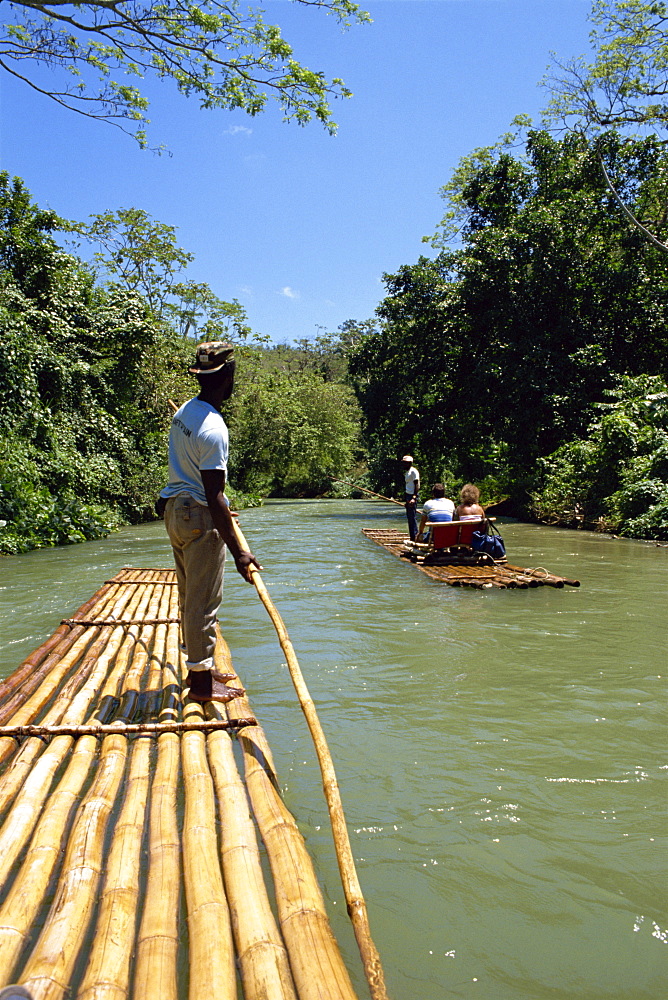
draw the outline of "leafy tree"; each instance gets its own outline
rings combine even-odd
[[[668,246],[659,239],[653,227],[646,225],[636,212],[632,211],[619,191],[616,175],[608,169],[601,147],[601,139],[611,129],[624,132],[665,134],[668,129],[668,5],[662,0],[594,0],[590,17],[594,27],[589,36],[596,55],[591,64],[581,57],[562,63],[554,56],[554,70],[545,82],[552,94],[545,118],[548,123],[561,124],[592,139],[605,180],[625,217],[659,248],[668,252]],[[660,212],[663,222],[668,214],[668,198],[664,185]]]
[[[164,456],[156,447],[165,420],[154,404],[162,354],[154,349],[160,333],[138,295],[117,288],[109,292],[95,288],[92,273],[73,256],[64,252],[51,235],[58,225],[57,218],[33,205],[23,183],[2,173],[0,177],[0,217],[4,222],[0,242],[0,480],[2,484],[0,519],[6,522],[0,532],[0,551],[13,551],[36,544],[38,537],[47,544],[104,534],[122,518],[136,520],[146,516],[156,481],[163,476]]]
[[[336,129],[328,102],[331,98],[351,95],[340,79],[327,80],[323,73],[307,69],[294,58],[292,49],[277,26],[265,23],[261,11],[234,0],[205,0],[201,3],[112,0],[98,3],[20,2],[13,0],[3,5],[3,31],[0,41],[0,67],[56,102],[89,117],[114,123],[145,147],[148,101],[134,81],[150,76],[173,82],[181,94],[197,97],[201,108],[242,109],[252,116],[263,110],[270,95],[280,103],[287,119],[296,119],[301,125],[316,117],[332,132]],[[335,16],[342,25],[370,20],[353,0],[295,0],[305,5],[318,7]],[[48,67],[62,83],[61,88],[34,71],[40,65]]]
[[[663,256],[626,225],[616,211],[591,146],[583,136],[571,135],[559,142],[544,132],[529,132],[525,157],[517,159],[502,149],[462,171],[456,210],[464,247],[401,269],[386,279],[388,294],[379,307],[380,330],[366,338],[350,359],[350,370],[363,413],[377,483],[386,488],[396,479],[396,459],[410,450],[421,462],[424,478],[495,478],[499,491],[520,498],[532,487],[538,460],[585,431],[592,407],[620,374],[664,373],[667,344],[668,284]],[[655,138],[625,143],[608,134],[604,153],[624,178],[624,195],[633,205],[641,205],[666,170],[666,151]]]
[[[141,295],[156,316],[160,317],[178,273],[195,259],[193,255],[177,245],[176,231],[173,226],[155,221],[145,210],[135,208],[121,209],[91,216],[91,223],[68,222],[67,229],[99,247],[93,254],[98,273]]]
[[[532,496],[532,510],[540,520],[577,527],[596,527],[635,537],[668,539],[668,393],[665,381],[657,376],[622,377],[614,389],[605,392],[611,402],[595,405],[596,415],[585,436],[561,446],[556,452],[540,461],[541,483]]]
[[[594,62],[587,62],[583,56],[563,63],[554,56],[554,72],[546,82],[553,95],[547,112],[552,121],[561,121],[571,128],[594,136],[613,129],[651,130],[659,132],[668,130],[668,5],[661,0],[594,0],[590,16],[594,27],[589,35],[595,54]]]
[[[217,297],[206,283],[191,281],[176,283],[171,286],[172,301],[166,303],[166,313],[183,338],[192,337],[198,340],[236,340],[246,341],[252,334],[245,310],[236,299],[231,302],[224,301]]]
[[[236,387],[231,400],[225,405],[224,416],[230,428],[232,487],[246,494],[282,496],[312,496],[327,492],[330,486],[329,476],[346,474],[360,457],[360,414],[354,395],[348,386],[338,381],[325,380],[320,374],[268,367],[267,355],[273,354],[271,349],[256,346],[242,348],[237,366]]]

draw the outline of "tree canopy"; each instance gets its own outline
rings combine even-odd
[[[590,17],[594,27],[589,37],[595,54],[594,62],[587,62],[583,56],[562,63],[554,54],[552,72],[544,82],[552,95],[544,117],[548,125],[571,129],[592,139],[606,182],[627,220],[658,248],[668,252],[668,244],[658,239],[654,227],[645,225],[620,194],[616,175],[606,164],[601,151],[601,140],[610,129],[632,136],[654,134],[665,141],[668,128],[668,5],[662,0],[594,0]],[[663,198],[662,213],[668,212],[668,199]]]
[[[167,480],[167,433],[171,416],[168,399],[184,402],[199,390],[187,371],[197,337],[225,337],[238,345],[237,389],[224,414],[231,428],[231,497],[236,505],[259,502],[259,495],[310,495],[327,491],[328,475],[343,476],[358,458],[359,416],[352,390],[344,382],[334,338],[327,359],[325,343],[296,371],[263,345],[263,339],[251,331],[240,303],[222,301],[204,283],[173,281],[179,258],[192,256],[176,245],[174,230],[136,210],[101,214],[93,227],[98,235],[117,234],[118,225],[137,228],[137,240],[112,242],[103,255],[103,283],[91,267],[61,247],[54,236],[73,229],[53,212],[40,211],[21,181],[0,173],[0,540],[0,554],[100,537],[121,523],[151,519],[156,496]]]
[[[489,494],[512,494],[527,513],[530,495],[537,487],[540,461],[565,443],[583,435],[593,419],[593,405],[602,401],[620,376],[665,375],[668,346],[668,281],[663,254],[625,223],[601,174],[596,153],[585,136],[572,134],[559,141],[543,131],[531,131],[522,157],[500,148],[468,160],[447,193],[456,195],[457,223],[465,246],[459,250],[443,250],[434,261],[424,258],[385,277],[388,294],[378,309],[376,331],[366,337],[350,358],[350,370],[364,415],[375,480],[381,489],[392,488],[399,456],[408,451],[421,460],[424,482],[470,479],[489,483]],[[668,174],[668,152],[656,138],[625,140],[611,132],[604,137],[604,156],[622,179],[621,192],[639,213],[651,212]],[[666,232],[666,218],[658,220],[660,233]]]
[[[329,102],[333,98],[351,96],[343,81],[306,68],[297,59],[279,27],[265,22],[261,9],[245,5],[241,0],[204,0],[197,4],[181,0],[133,2],[114,0],[92,3],[38,2],[10,0],[1,5],[0,66],[41,94],[78,113],[118,125],[146,146],[149,102],[139,83],[146,76],[172,82],[183,95],[196,98],[202,108],[240,109],[253,116],[262,111],[270,97],[278,100],[286,118],[304,124],[315,117],[330,131],[336,131]],[[293,0],[307,7],[319,8],[334,16],[341,25],[370,20],[353,0]],[[38,73],[39,65],[56,72],[54,78]]]
[[[645,133],[649,130],[659,133],[668,131],[668,5],[662,0],[594,0],[590,17],[593,27],[590,37],[596,58],[590,63],[583,56],[562,62],[555,55],[553,71],[546,82],[553,94],[547,113],[550,120],[562,122],[568,127],[592,136],[613,129]]]

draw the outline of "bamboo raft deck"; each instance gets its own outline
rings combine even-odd
[[[412,564],[434,580],[455,587],[469,587],[479,589],[524,589],[546,586],[561,588],[565,586],[580,587],[580,581],[551,574],[542,567],[531,569],[514,566],[507,563],[491,565],[424,565],[418,562]],[[363,528],[362,533],[368,538],[402,560],[411,563],[403,549],[403,543],[409,540],[409,536],[396,529],[375,529]]]
[[[180,644],[177,589],[173,570],[129,569],[115,575],[0,685],[0,985],[22,983],[36,1000],[238,1000],[355,1000],[356,994],[330,925],[313,865],[295,820],[281,799],[270,748],[245,694],[228,703],[199,705],[181,698],[185,667]],[[240,687],[227,645],[219,635],[215,669],[233,676],[229,684]],[[380,968],[367,977],[372,997],[386,997]],[[346,896],[352,921],[364,906],[363,900]],[[265,878],[258,839],[262,839],[272,879]]]

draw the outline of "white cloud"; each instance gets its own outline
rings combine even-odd
[[[234,125],[224,131],[223,134],[232,135],[244,134],[245,135],[251,135],[253,131],[252,129],[245,126],[238,125]]]
[[[290,286],[286,286],[277,294],[279,294],[290,299],[300,299],[300,292],[293,290]]]

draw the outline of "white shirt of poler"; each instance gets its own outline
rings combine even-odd
[[[447,513],[454,514],[455,506],[452,500],[444,497],[434,498],[427,501],[423,504],[423,514],[430,515],[435,511],[444,511]]]
[[[415,491],[415,484],[419,479],[419,474],[417,469],[412,465],[405,473],[405,490],[406,494],[414,495]]]
[[[207,504],[200,470],[227,470],[229,447],[228,429],[221,415],[213,406],[195,397],[181,406],[172,419],[169,440],[169,483],[160,494],[167,499],[181,493],[187,493],[203,505]]]

